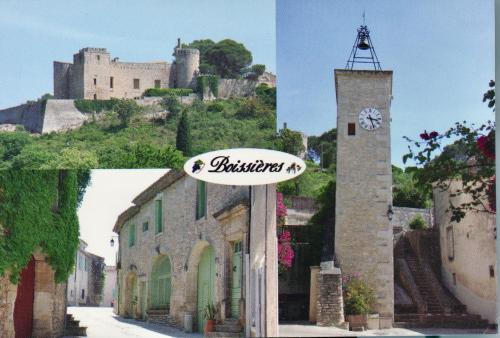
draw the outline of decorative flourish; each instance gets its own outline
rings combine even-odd
[[[285,230],[278,238],[278,255],[279,271],[282,272],[289,270],[292,267],[294,255],[294,251],[292,245],[292,237],[289,231]]]

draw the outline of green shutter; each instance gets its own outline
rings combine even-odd
[[[168,256],[163,256],[157,260],[153,267],[151,281],[151,303],[152,307],[157,309],[160,308],[164,309],[169,307],[170,302],[171,290],[171,268],[170,261]]]
[[[129,247],[133,246],[135,243],[135,237],[136,229],[135,224],[130,224],[129,227]]]
[[[196,209],[196,219],[199,219],[206,216],[206,182],[202,181],[198,181],[197,188],[197,197],[196,202],[197,200]]]
[[[156,228],[155,226],[156,234],[163,232],[163,220],[162,205],[162,201],[161,199],[155,201],[155,220]]]

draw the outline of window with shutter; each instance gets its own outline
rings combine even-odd
[[[155,233],[157,234],[163,232],[163,218],[162,205],[162,201],[160,198],[159,200],[155,200]]]
[[[207,203],[206,198],[206,182],[202,181],[198,181],[197,188],[196,210],[196,218],[197,220],[206,216]]]

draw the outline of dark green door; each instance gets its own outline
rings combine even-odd
[[[203,332],[206,321],[203,316],[203,311],[207,304],[214,303],[215,281],[215,257],[214,250],[210,245],[204,249],[201,255],[200,262],[198,266],[197,302],[197,322],[198,332]]]
[[[239,304],[241,296],[241,280],[242,276],[241,271],[241,241],[233,243],[232,268],[232,274],[231,297],[231,316],[234,318],[239,318]]]

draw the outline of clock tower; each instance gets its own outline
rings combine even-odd
[[[345,70],[340,68],[334,71],[337,106],[337,153],[335,227],[335,255],[343,276],[356,273],[375,291],[376,310],[380,316],[381,328],[392,327],[394,311],[393,231],[390,220],[392,213],[392,174],[391,170],[390,111],[392,96],[392,71],[381,70],[366,26],[361,26]],[[354,70],[354,65],[360,63],[373,65],[373,70]],[[363,57],[363,51],[368,53],[368,57]]]

